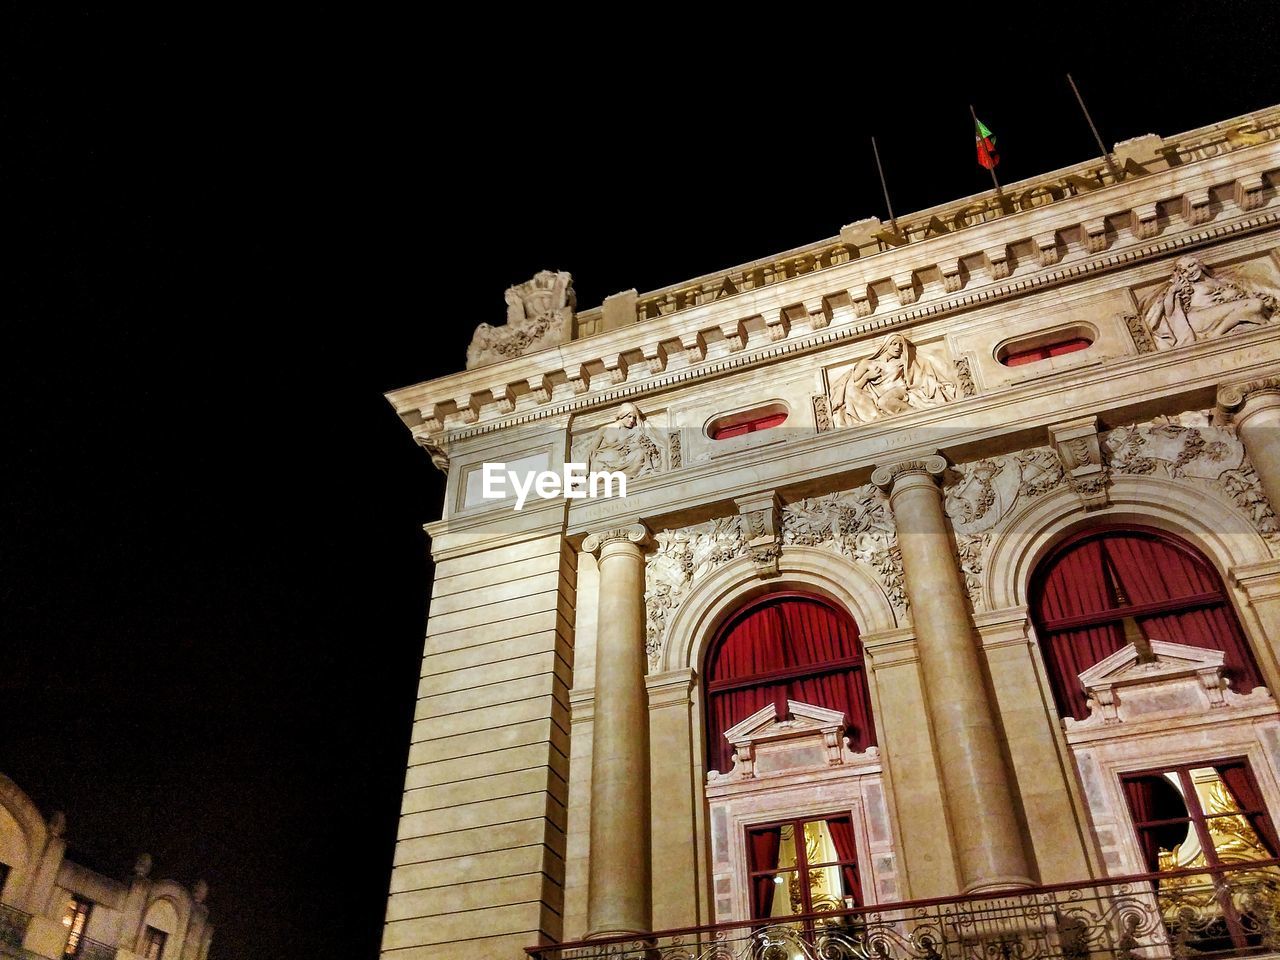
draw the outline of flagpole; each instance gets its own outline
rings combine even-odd
[[[1002,197],[1002,189],[993,166],[988,168],[992,179],[996,194]],[[970,103],[970,110],[976,136],[978,128],[978,122],[974,108]]]
[[[1103,156],[1114,182],[1120,182],[1121,174],[1104,144],[1081,95],[1070,73],[1065,74],[1068,81],[1091,131],[1099,149]]]
[[[899,232],[897,221],[893,211],[878,149],[876,138],[872,135],[871,140],[876,161],[878,171],[886,204],[891,221],[893,232],[896,236]]]

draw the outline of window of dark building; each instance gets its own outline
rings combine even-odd
[[[1149,528],[1131,527],[1089,531],[1062,542],[1041,562],[1031,582],[1031,610],[1050,681],[1061,715],[1082,719],[1090,714],[1077,674],[1128,644],[1157,640],[1223,651],[1225,669],[1233,690],[1243,694],[1261,683],[1259,671],[1216,571],[1195,549],[1175,537]]]
[[[711,646],[706,660],[706,753],[708,768],[727,771],[732,767],[732,747],[722,734],[772,702],[781,718],[788,715],[787,699],[843,712],[851,748],[857,752],[877,743],[857,627],[851,616],[825,599],[805,594],[789,593],[768,595],[745,606],[725,623]]]
[[[168,934],[148,925],[145,929],[143,943],[143,957],[147,960],[161,960]]]
[[[68,928],[68,938],[64,951],[64,956],[75,957],[79,955],[85,938],[85,931],[93,904],[88,900],[78,896],[72,896],[68,901],[62,920],[63,925]]]

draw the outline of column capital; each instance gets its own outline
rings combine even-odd
[[[649,530],[642,522],[634,522],[591,533],[584,539],[582,549],[587,553],[597,554],[606,544],[619,541],[634,544],[641,548],[649,542]]]
[[[1217,413],[1221,419],[1230,422],[1242,413],[1245,405],[1252,398],[1264,395],[1269,395],[1274,398],[1273,402],[1280,402],[1280,375],[1221,385],[1217,393]]]
[[[871,482],[887,493],[891,492],[895,484],[900,478],[911,475],[925,476],[936,482],[940,480],[947,466],[947,459],[936,452],[934,453],[915,456],[890,464],[878,466],[871,475]]]

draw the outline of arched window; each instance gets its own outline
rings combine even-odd
[[[1258,670],[1216,571],[1195,549],[1168,534],[1148,528],[1132,527],[1089,531],[1066,540],[1042,561],[1031,581],[1031,610],[1060,714],[1082,719],[1090,714],[1077,674],[1130,643],[1140,646],[1155,640],[1224,651],[1224,667],[1235,691],[1246,693],[1261,682]]]
[[[725,623],[710,649],[706,663],[707,766],[723,772],[731,769],[733,748],[723,737],[724,732],[770,703],[776,703],[779,717],[786,715],[788,699],[843,712],[852,750],[862,751],[876,742],[857,627],[849,615],[822,598],[801,594],[772,594],[744,607]]]

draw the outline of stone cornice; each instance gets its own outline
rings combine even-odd
[[[854,298],[858,284],[869,292],[880,282],[856,261],[837,270],[806,275],[768,289],[752,305],[755,315],[744,320],[745,346],[758,339],[774,311],[797,299],[815,307],[795,323],[769,325],[768,345],[736,353],[726,351],[722,330],[726,322],[724,306],[701,307],[538,354],[477,369],[387,394],[405,422],[435,437],[448,429],[449,441],[505,429],[557,415],[582,412],[744,368],[767,364],[787,355],[810,352],[974,307],[1014,298],[1231,237],[1268,229],[1280,222],[1280,211],[1256,209],[1257,203],[1213,204],[1204,218],[1181,217],[1185,231],[1176,234],[1172,226],[1179,215],[1166,216],[1163,239],[1150,240],[1126,213],[1167,193],[1157,206],[1181,209],[1181,198],[1168,192],[1174,181],[1166,174],[1154,174],[1123,190],[1111,189],[1012,216],[969,231],[916,244],[882,255],[915,258],[903,267],[918,273],[936,272],[941,259],[990,259],[990,250],[962,252],[970,237],[988,245],[998,238],[1006,250],[1032,244],[1030,233],[1048,229],[1072,238],[1069,246],[1079,259],[1019,269],[1013,275],[983,283],[970,276],[955,292],[891,309],[888,300],[859,308]],[[1280,148],[1269,145],[1198,163],[1199,189],[1224,177],[1226,183],[1244,183],[1246,162],[1280,168]],[[557,399],[553,388],[532,396],[514,416],[500,413],[513,396],[528,394],[527,384],[533,381],[565,383],[576,380],[582,395]],[[1094,214],[1126,231],[1130,241],[1121,244],[1118,231],[1110,226],[1110,251],[1092,255],[1082,222]],[[625,366],[614,361],[627,353],[657,355],[665,342],[686,358],[681,366],[630,364],[632,374],[617,375]],[[501,404],[493,402],[494,389],[475,390],[479,382],[489,382],[505,400]],[[1127,211],[1108,208],[1121,198],[1133,206]],[[1190,178],[1180,169],[1177,184],[1185,191]],[[603,390],[594,385],[592,377],[611,381]],[[492,420],[480,423],[482,410],[498,415]],[[1238,212],[1234,219],[1223,213],[1229,206]],[[612,368],[614,378],[598,371]],[[1054,223],[1040,222],[1052,213]],[[1016,230],[1023,219],[1027,230]]]

